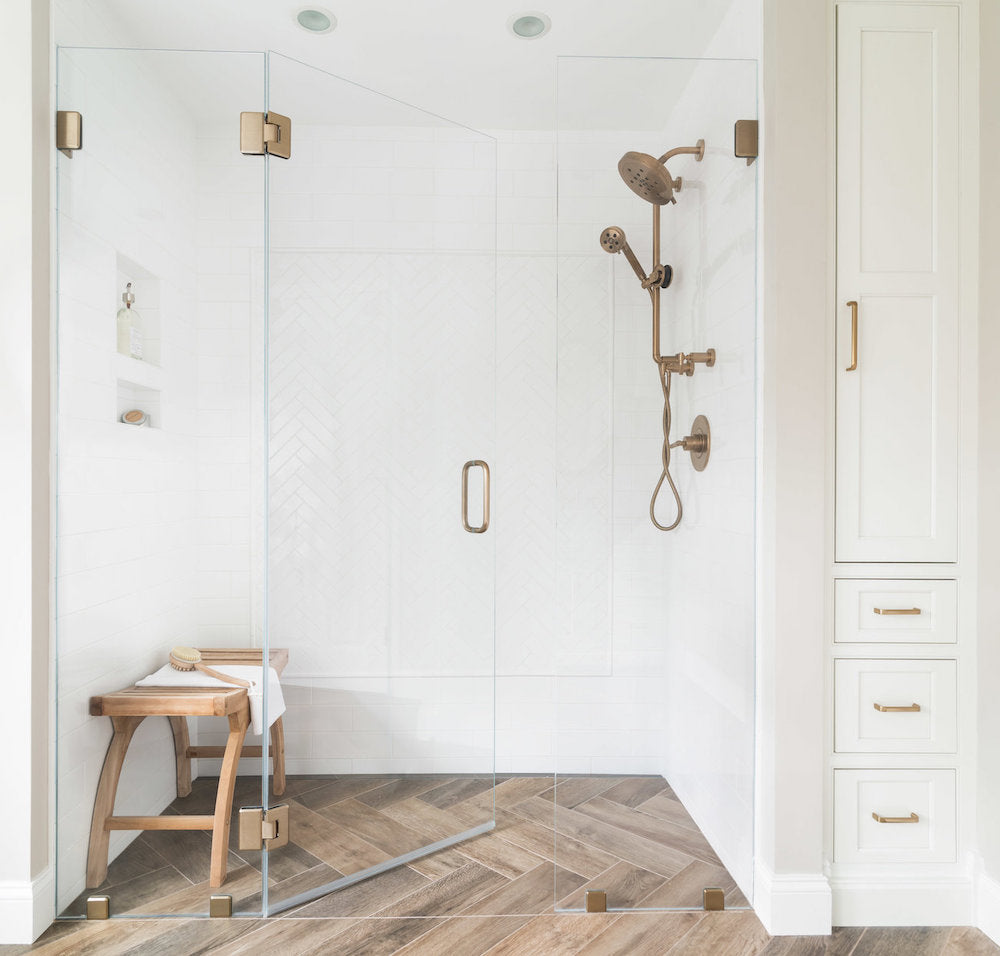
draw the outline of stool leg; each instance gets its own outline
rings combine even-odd
[[[98,887],[106,878],[108,866],[108,852],[110,832],[106,826],[107,819],[114,814],[115,797],[125,756],[134,733],[143,720],[143,716],[111,717],[114,733],[109,745],[96,794],[90,836],[86,878],[88,888]]]
[[[280,797],[284,792],[286,783],[285,776],[285,750],[282,718],[278,717],[270,729],[271,754],[273,770],[273,782],[272,789],[274,794]]]
[[[221,767],[214,818],[211,855],[210,886],[214,888],[222,885],[226,876],[233,794],[239,759],[249,722],[249,707],[245,704],[242,710],[229,716],[230,731]]]
[[[176,766],[176,789],[178,797],[187,797],[191,792],[191,762],[188,756],[188,749],[190,744],[187,721],[184,716],[168,716],[173,736]]]

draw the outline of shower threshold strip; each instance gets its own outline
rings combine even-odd
[[[335,891],[365,880],[402,865],[432,854],[493,830],[496,825],[495,821],[490,821],[479,826],[394,858],[291,897],[272,906],[268,901],[264,908],[263,916],[272,916]]]

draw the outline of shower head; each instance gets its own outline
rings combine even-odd
[[[694,154],[699,162],[704,158],[705,142],[701,138],[694,147],[680,147],[670,150],[658,159],[648,154],[632,151],[626,153],[618,163],[618,170],[626,185],[641,198],[655,205],[661,206],[670,203],[676,203],[673,193],[681,188],[681,178],[673,179],[665,165],[666,161],[675,155],[684,154]]]
[[[664,164],[650,155],[630,150],[619,160],[618,169],[622,178],[632,191],[648,202],[661,206],[677,200],[673,197],[675,184]]]

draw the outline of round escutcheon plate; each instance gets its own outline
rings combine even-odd
[[[709,420],[703,415],[697,415],[691,427],[691,436],[700,440],[697,447],[690,449],[691,463],[696,471],[701,472],[707,467],[711,450],[711,438]]]

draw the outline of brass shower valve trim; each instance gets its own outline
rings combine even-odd
[[[679,352],[674,355],[661,357],[660,364],[668,371],[674,374],[693,375],[697,364],[703,364],[707,367],[713,367],[716,360],[716,349],[709,349],[704,352],[683,353]]]

